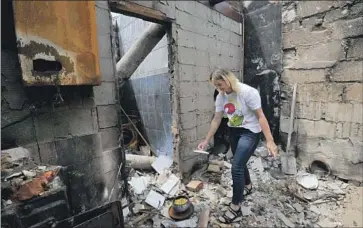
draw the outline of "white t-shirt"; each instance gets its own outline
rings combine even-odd
[[[218,94],[216,100],[215,104],[216,108],[216,112],[224,112],[224,115],[229,119],[228,124],[229,127],[242,127],[248,129],[253,132],[257,133],[261,132],[261,127],[258,120],[257,116],[254,111],[255,110],[261,107],[261,98],[258,91],[254,88],[243,83],[239,83],[238,86],[240,86],[240,93],[233,92],[230,94]]]

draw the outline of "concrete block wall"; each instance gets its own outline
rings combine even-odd
[[[241,78],[240,72],[242,68],[242,59],[243,53],[242,44],[241,25],[207,6],[195,1],[175,1],[175,25],[172,32],[173,38],[175,41],[174,51],[175,57],[174,69],[176,73],[173,86],[177,87],[173,91],[179,95],[173,100],[179,105],[173,106],[176,110],[174,114],[178,122],[179,137],[178,159],[179,157],[180,168],[183,173],[189,172],[194,164],[200,159],[205,159],[205,157],[196,155],[193,151],[196,147],[198,143],[204,139],[209,129],[211,120],[213,118],[214,108],[213,94],[215,89],[209,82],[209,75],[214,68],[218,66],[228,68],[235,72],[237,77]]]
[[[140,65],[131,77],[121,89],[121,105],[125,106],[126,111],[130,114],[139,115],[142,123],[143,128],[150,145],[157,154],[161,154],[173,156],[173,141],[171,129],[171,104],[170,81],[168,54],[168,46],[167,35],[165,35],[152,50]],[[132,45],[152,22],[144,21],[144,20],[119,14],[115,14],[113,20],[117,21],[119,28],[119,40],[121,45],[120,52],[122,57],[127,52]]]
[[[54,89],[49,87],[45,88],[22,88],[20,81],[20,70],[17,63],[15,36],[10,23],[3,38],[7,44],[2,47],[2,73],[2,146],[6,143],[27,148],[31,153],[34,160],[41,163],[68,166],[71,190],[71,206],[74,214],[106,203],[115,179],[120,161],[121,151],[115,148],[119,146],[119,124],[115,75],[114,70],[114,63],[112,57],[110,28],[111,30],[110,15],[107,2],[99,1],[96,5],[97,25],[98,33],[100,65],[102,80],[102,85],[94,87],[83,87],[61,88],[61,93],[66,103],[53,107],[46,98],[54,96]],[[113,199],[118,196],[118,188],[114,194]],[[5,12],[12,12],[9,6]],[[15,124],[5,127],[8,124],[15,121]],[[36,108],[34,114],[29,113]]]
[[[361,1],[297,1],[284,4],[282,13],[283,21],[283,32],[284,70],[281,80],[283,95],[286,99],[282,103],[281,126],[281,132],[286,135],[288,128],[288,121],[290,113],[291,91],[293,83],[298,83],[296,120],[294,129],[296,134],[293,144],[296,148],[297,155],[302,164],[308,167],[313,160],[321,160],[330,166],[334,174],[341,178],[353,180],[363,181],[363,122],[362,117],[363,103],[363,5]]]

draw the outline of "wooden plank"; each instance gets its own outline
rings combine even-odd
[[[156,23],[163,23],[171,21],[166,17],[166,15],[165,14],[158,10],[140,5],[139,4],[128,1],[122,1],[112,0],[109,2],[109,6],[112,12],[119,13],[129,16],[140,18],[149,21]]]

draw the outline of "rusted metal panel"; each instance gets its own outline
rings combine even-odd
[[[18,45],[18,53],[22,71],[22,76],[24,84],[28,86],[41,85],[100,85],[101,81],[98,50],[95,1],[14,1],[14,13],[15,27]]]

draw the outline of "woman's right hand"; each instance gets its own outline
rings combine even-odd
[[[205,140],[199,144],[198,147],[199,150],[204,150],[207,146],[209,142],[206,140]]]

